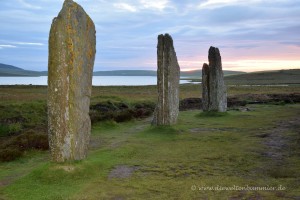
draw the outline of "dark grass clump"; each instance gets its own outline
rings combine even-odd
[[[144,138],[152,139],[160,141],[170,141],[177,140],[175,139],[179,136],[180,132],[179,130],[172,126],[165,125],[161,125],[159,126],[151,126],[143,131],[144,132],[140,133],[139,137]]]
[[[290,103],[282,100],[279,101],[271,101],[270,104],[275,105],[282,105],[283,106],[287,104],[288,103]]]
[[[46,102],[36,101],[28,103],[14,103],[2,105],[0,109],[0,137],[15,136],[37,127],[47,127],[47,109]]]
[[[160,125],[158,126],[151,126],[147,129],[145,131],[146,134],[164,135],[166,136],[169,135],[175,135],[180,133],[180,131],[172,126],[166,125]]]
[[[134,117],[134,112],[132,110],[128,109],[122,111],[120,111],[116,113],[115,112],[114,118],[113,120],[119,123],[122,122],[124,122],[132,120]]]
[[[90,115],[91,123],[94,124],[101,121],[110,121],[114,119],[114,112],[112,111],[103,112],[102,110],[102,112],[98,110],[90,110]]]
[[[131,104],[133,105],[122,102],[116,102],[106,101],[108,102],[99,103],[90,107],[90,116],[92,124],[94,124],[100,121],[114,121],[119,123],[129,121],[133,119],[142,119],[151,116],[154,110],[155,104],[151,102],[146,102]]]
[[[137,108],[139,109],[134,110],[133,115],[134,118],[138,118],[140,119],[148,117],[152,115],[153,111],[154,110],[142,108]]]
[[[31,131],[26,133],[18,135],[17,137],[12,138],[10,145],[18,146],[18,148],[24,151],[32,149],[44,150],[48,150],[49,148],[48,141],[48,137],[46,134],[40,133],[36,133]]]
[[[0,137],[4,137],[9,136],[9,134],[10,130],[8,125],[4,124],[0,124]]]
[[[271,166],[266,172],[269,176],[277,179],[282,178],[293,178],[297,177],[297,172],[296,172],[291,169],[286,168],[288,167],[278,166]]]
[[[204,111],[206,112],[202,112],[196,115],[196,117],[224,117],[229,115],[230,114],[226,112],[210,111]]]
[[[32,150],[47,150],[49,149],[48,138],[47,134],[41,133],[37,133],[33,131],[28,131],[28,132],[20,134],[21,135],[14,136],[7,138],[7,140],[1,144],[0,149],[0,160],[3,161],[11,161],[17,159],[21,157],[25,151]]]
[[[20,123],[14,123],[10,124],[0,124],[0,137],[4,137],[18,134],[22,131],[22,124]]]
[[[31,101],[33,102],[22,103],[18,102],[18,103],[3,104],[0,108],[0,161],[11,161],[16,159],[22,156],[25,151],[34,150],[32,149],[41,150],[45,150],[49,149],[48,143],[47,128],[47,107],[45,101]]]
[[[23,152],[18,148],[14,146],[13,147],[9,147],[2,149],[0,149],[0,161],[5,162],[7,162],[15,160],[18,158],[20,158],[23,154]]]

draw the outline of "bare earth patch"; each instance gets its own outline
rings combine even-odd
[[[129,178],[133,175],[132,174],[139,168],[136,166],[119,165],[115,167],[110,173],[108,177],[108,179],[118,178],[119,179]]]
[[[286,159],[293,156],[295,149],[299,148],[300,138],[300,116],[296,116],[298,117],[288,120],[281,121],[272,129],[268,130],[262,134],[261,134],[256,137],[261,137],[263,140],[263,144],[267,147],[265,153],[264,151],[262,155],[267,159],[266,165],[261,169],[264,173],[270,174],[268,175],[275,178],[291,178],[298,175],[294,168],[294,170],[289,170],[290,162]],[[289,199],[300,199],[300,196],[285,196],[285,194],[277,191],[276,194],[277,197],[283,197]],[[289,132],[299,134],[296,138],[288,134]],[[296,139],[296,143],[292,141]]]
[[[14,175],[5,177],[4,179],[0,180],[0,188],[11,184],[13,181],[23,176],[23,174],[16,174]],[[1,196],[0,199],[1,200]]]
[[[286,151],[290,148],[291,140],[293,140],[294,139],[284,133],[291,131],[292,131],[298,134],[300,134],[299,125],[300,127],[300,117],[299,117],[286,121],[280,121],[273,129],[269,130],[265,133],[264,134],[258,136],[264,138],[263,144],[267,146],[268,150],[263,155],[271,159],[274,163],[275,164],[282,164],[282,162],[284,162],[285,157],[286,157],[293,152]]]
[[[89,145],[89,149],[94,150],[99,148],[100,147],[105,145],[106,144],[104,140],[103,139],[92,135],[90,139]]]

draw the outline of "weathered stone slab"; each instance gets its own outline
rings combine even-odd
[[[213,111],[226,112],[227,108],[227,95],[226,86],[224,82],[224,77],[222,69],[222,63],[220,54],[219,49],[214,47],[210,47],[208,59],[209,59],[209,64],[208,66],[205,62],[202,69],[202,82],[203,94],[202,92],[203,100],[203,111]]]
[[[151,125],[171,125],[176,123],[179,111],[179,90],[180,70],[173,44],[173,40],[169,34],[168,34],[158,36],[157,55],[157,67],[158,65],[157,74],[158,100],[156,108],[154,112],[154,117]]]
[[[208,111],[209,109],[209,66],[205,63],[203,64],[202,73],[202,105],[203,111]]]
[[[89,109],[92,84],[92,75],[96,49],[96,44],[95,27],[93,22],[80,5],[70,0],[66,0],[63,5],[62,9],[56,18],[54,18],[51,27],[49,39],[48,82],[48,125],[49,143],[51,152],[52,160],[58,162],[63,162],[69,160],[79,160],[84,159],[87,155],[88,146],[91,128],[91,124],[89,114]]]

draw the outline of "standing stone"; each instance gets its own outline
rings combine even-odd
[[[202,86],[203,90],[202,97],[203,111],[213,111],[226,112],[227,108],[227,96],[226,87],[224,81],[224,77],[222,69],[222,65],[220,53],[218,48],[212,47],[211,48],[210,46],[208,60],[209,58],[209,64],[208,66],[205,62],[202,69]]]
[[[202,73],[202,105],[203,111],[208,111],[209,109],[209,84],[208,86],[209,78],[209,66],[205,63],[203,64]]]
[[[173,41],[169,33],[164,35],[158,35],[157,56],[157,67],[158,65],[157,74],[158,100],[156,108],[154,113],[154,117],[151,125],[171,125],[176,123],[179,111],[179,87],[180,73],[180,69],[179,65],[177,61],[176,53],[173,46]]]
[[[81,6],[71,0],[65,0],[63,7],[57,17],[53,19],[50,32],[49,41],[48,79],[48,126],[49,142],[52,160],[56,162],[63,162],[69,160],[80,160],[86,158],[91,128],[91,123],[89,115],[89,109],[92,84],[92,75],[96,49],[95,27],[93,22],[85,12]]]

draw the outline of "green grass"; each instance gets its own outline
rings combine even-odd
[[[229,85],[287,85],[285,84],[291,85],[295,84],[299,85],[300,83],[300,69],[291,69],[287,70],[283,70],[263,71],[246,73],[228,74],[224,74],[224,79],[226,84]],[[201,82],[201,76],[197,77],[193,77],[185,78],[182,80],[189,80],[192,82]]]
[[[282,132],[289,140],[289,147],[283,151],[287,156],[283,164],[277,164],[262,155],[268,149],[263,143],[264,138],[258,137],[273,129],[277,122],[281,120],[286,120],[299,115],[299,104],[291,105],[250,105],[250,112],[231,111],[224,113],[190,111],[180,112],[177,126],[151,127],[149,119],[117,123],[113,121],[97,122],[93,124],[91,148],[88,159],[80,162],[61,164],[50,163],[48,152],[26,150],[23,157],[8,163],[0,163],[0,199],[123,199],[219,199],[235,197],[239,199],[253,198],[258,194],[264,199],[276,199],[300,196],[299,183],[299,146],[300,141],[298,133],[293,130]],[[22,135],[31,133],[46,134],[46,106],[47,88],[43,86],[0,86],[0,146],[8,141],[8,135]],[[102,102],[124,103],[130,106],[134,106],[140,103],[154,104],[156,100],[156,86],[139,86],[133,87],[119,86],[113,87],[93,87],[93,92],[91,100],[92,105]],[[300,92],[300,86],[294,85],[288,87],[272,86],[228,86],[228,95],[285,93]],[[282,192],[250,191],[246,192],[230,191],[191,191],[193,185],[200,186],[229,186],[236,185],[240,186],[249,185],[257,186],[274,185],[285,185],[288,189]],[[111,171],[119,165],[133,166],[137,169],[130,178],[124,179],[108,178]],[[201,89],[200,85],[185,84],[180,86],[180,98],[201,97]]]
[[[233,85],[260,85],[281,84],[300,84],[300,69],[291,69],[287,70],[280,70],[268,71],[254,72],[250,73],[227,76],[224,78],[226,83],[226,84]]]
[[[117,101],[119,102],[124,101],[128,103],[135,102],[156,102],[157,98],[157,91],[156,86],[96,86],[98,87],[93,87],[92,92],[91,103],[94,104],[96,103],[110,100],[111,101]],[[47,86],[0,86],[0,108],[8,104],[17,103],[17,104],[24,103],[33,103],[37,102],[46,105],[47,93]],[[300,85],[291,85],[286,87],[276,86],[277,85],[269,86],[238,86],[228,86],[228,95],[230,96],[240,94],[262,94],[285,93],[300,92]],[[201,84],[184,84],[180,86],[180,99],[195,97],[201,97],[202,93]]]
[[[12,126],[12,124],[16,127],[12,127],[9,129],[16,129],[17,132],[21,127],[18,128],[18,123],[20,126],[20,122],[23,126],[30,128],[32,128],[38,126],[42,126],[46,123],[47,117],[45,114],[47,113],[47,110],[45,102],[39,101],[33,101],[35,102],[21,103],[3,103],[1,108],[0,111],[0,123],[1,121],[5,121]]]
[[[178,124],[174,126],[151,127],[149,119],[119,123],[110,121],[94,124],[92,134],[93,147],[87,159],[83,161],[60,164],[49,163],[47,153],[31,153],[20,160],[0,164],[0,180],[8,179],[15,174],[21,174],[11,179],[11,183],[0,188],[0,198],[9,199],[128,199],[228,199],[234,197],[238,199],[260,198],[265,199],[276,199],[300,197],[299,179],[300,175],[299,168],[300,164],[299,157],[300,151],[299,147],[300,135],[294,131],[298,128],[283,129],[282,135],[289,140],[289,148],[280,150],[287,155],[283,164],[274,165],[274,160],[261,155],[269,149],[263,142],[267,139],[257,136],[272,130],[281,121],[289,121],[300,114],[300,104],[291,104],[289,105],[250,105],[251,112],[230,111],[221,115],[210,115],[204,114],[199,111],[188,111],[180,112]],[[199,186],[219,186],[277,186],[282,185],[288,189],[282,191],[198,191]],[[110,171],[121,165],[134,167],[136,171],[128,178],[109,178]],[[196,191],[191,190],[193,186],[197,187]]]
[[[229,113],[225,112],[212,111],[208,111],[206,112],[202,112],[198,114],[198,117],[223,117],[227,115]]]

